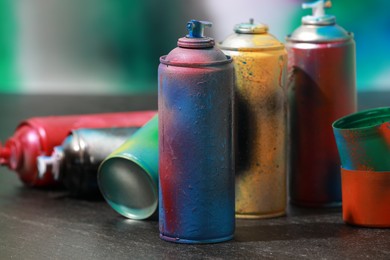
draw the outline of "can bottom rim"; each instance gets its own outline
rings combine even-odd
[[[190,239],[183,239],[176,237],[171,237],[160,233],[160,239],[170,242],[176,243],[187,244],[203,244],[218,243],[227,241],[233,239],[234,235],[231,235],[219,238],[202,240]]]
[[[274,212],[262,214],[254,214],[236,213],[235,216],[236,218],[241,219],[263,219],[270,218],[281,217],[286,215],[286,210],[284,209],[281,211]]]
[[[304,207],[319,208],[332,208],[341,207],[342,205],[342,201],[327,202],[325,203],[317,202],[303,201],[290,199],[290,203],[296,206]]]
[[[390,224],[375,224],[359,223],[351,221],[350,221],[343,219],[345,224],[356,227],[369,228],[375,229],[379,229],[390,228]]]

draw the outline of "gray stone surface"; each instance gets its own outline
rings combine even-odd
[[[190,259],[253,259],[266,258],[289,259],[301,258],[314,259],[390,259],[390,229],[359,228],[343,224],[341,216],[341,209],[306,209],[289,206],[288,216],[264,220],[238,220],[236,224],[235,240],[226,243],[207,245],[182,245],[170,243],[160,240],[158,236],[158,224],[156,220],[140,221],[126,219],[118,215],[103,201],[89,201],[72,199],[62,190],[44,190],[25,187],[19,180],[17,175],[3,167],[0,171],[0,259]],[[156,98],[151,96],[133,98],[129,97],[89,97],[53,96],[24,96],[2,95],[0,99],[0,121],[1,129],[0,136],[2,141],[11,134],[18,122],[25,118],[40,115],[122,111],[136,109],[157,108]],[[363,108],[390,105],[390,93],[359,95]]]

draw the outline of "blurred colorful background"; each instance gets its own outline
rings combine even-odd
[[[187,33],[185,26],[188,20],[195,19],[212,21],[214,26],[205,33],[220,41],[230,34],[235,24],[247,21],[251,18],[269,25],[271,33],[284,42],[287,35],[300,25],[301,16],[311,14],[310,10],[301,10],[301,4],[305,1],[291,0],[239,0],[168,0],[164,1],[152,0],[7,0],[0,0],[0,93],[32,93],[111,94],[155,93],[157,89],[157,68],[160,56],[166,54],[175,47],[177,39]],[[381,91],[390,90],[390,53],[389,49],[390,31],[390,1],[382,0],[363,1],[349,0],[333,0],[333,7],[326,12],[336,15],[338,24],[354,33],[357,46],[357,82],[359,91]]]

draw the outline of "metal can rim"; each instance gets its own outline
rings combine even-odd
[[[226,55],[225,55],[227,59],[226,60],[210,62],[200,63],[186,63],[182,62],[168,61],[164,59],[168,56],[166,55],[160,57],[160,63],[166,65],[170,66],[183,67],[193,67],[197,68],[202,67],[208,67],[222,65],[227,64],[232,62],[233,60],[230,56]]]
[[[390,118],[390,107],[379,107],[377,108],[369,109],[349,114],[340,118],[333,122],[332,126],[335,131],[342,132],[348,131],[363,132],[367,132],[371,130],[376,130],[374,129],[382,125],[390,122],[388,119]],[[369,120],[367,119],[374,117],[377,119],[383,119],[383,122],[373,123],[362,126],[357,127],[355,126],[351,126],[351,124],[361,121]]]
[[[298,40],[291,37],[292,35],[293,34],[288,34],[285,39],[287,41],[285,42],[302,43],[329,43],[342,42],[342,43],[350,41],[354,41],[354,36],[353,32],[348,32],[349,37],[345,38],[324,39],[310,40]]]
[[[131,154],[122,155],[120,154],[113,154],[115,155],[110,155],[104,160],[103,160],[98,169],[98,178],[97,178],[99,189],[102,195],[109,205],[119,214],[128,218],[140,220],[150,218],[158,209],[158,190],[153,189],[156,185],[158,188],[158,183],[156,183],[151,173],[152,172],[148,166],[142,165],[138,156],[135,156]],[[134,214],[130,217],[123,213],[116,210],[112,205],[112,203],[109,198],[103,190],[102,185],[100,179],[101,172],[103,168],[106,163],[113,160],[122,160],[133,163],[142,169],[145,173],[145,177],[151,185],[153,192],[155,198],[157,203],[153,206],[153,212],[145,215],[138,215]]]
[[[282,50],[286,47],[285,46],[282,42],[279,46],[262,47],[256,48],[250,47],[252,48],[242,48],[226,47],[220,44],[218,45],[221,50],[234,51],[251,52],[258,52],[267,51]]]

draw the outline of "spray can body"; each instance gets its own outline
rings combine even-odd
[[[157,214],[158,204],[158,116],[156,115],[147,123],[137,131],[127,140],[104,160],[99,167],[98,174],[98,182],[101,193],[109,205],[118,213],[125,217],[138,220],[150,218],[152,219],[159,215]]]
[[[287,37],[288,63],[289,76],[288,83],[290,134],[291,141],[290,166],[290,199],[292,203],[304,206],[337,206],[341,204],[341,185],[340,164],[336,144],[332,135],[332,123],[337,119],[348,114],[354,113],[357,109],[355,62],[355,44],[352,34],[335,24],[335,16],[325,15],[320,17],[312,16],[303,17],[301,26]]]
[[[67,189],[71,196],[94,199],[101,197],[97,181],[97,173],[100,163],[112,152],[125,142],[134,132],[138,130],[138,127],[133,127],[129,128],[98,128],[88,129],[88,128],[73,130],[71,132],[61,145],[60,147],[56,147],[54,151],[62,151],[57,155],[53,156],[59,159],[58,166],[58,173],[52,169],[54,175],[57,176]]]
[[[191,38],[191,31],[189,36],[178,39],[178,47],[160,59],[159,74],[159,177],[160,184],[159,225],[161,238],[168,241],[180,243],[211,243],[224,241],[232,238],[234,230],[234,166],[232,132],[233,117],[232,113],[233,91],[233,67],[231,58],[226,56],[218,49],[214,47],[214,41],[207,37]]]
[[[286,135],[287,121],[285,83],[285,78],[287,67],[287,53],[283,44],[271,35],[267,33],[268,29],[267,25],[250,22],[235,26],[235,33],[221,43],[221,49],[234,59],[236,85],[235,86],[237,134],[236,143],[236,175],[235,179],[236,201],[236,218],[260,218],[280,216],[285,214],[287,197],[286,184]]]
[[[18,126],[13,136],[7,140],[4,147],[1,147],[1,163],[7,166],[12,170],[16,171],[19,176],[24,183],[30,186],[42,187],[45,186],[55,186],[59,184],[59,181],[54,179],[49,168],[41,179],[38,174],[37,161],[37,157],[43,155],[48,156],[52,154],[54,147],[60,145],[71,131],[78,128],[93,127],[99,128],[106,127],[128,127],[132,126],[139,127],[149,120],[156,112],[152,111],[145,111],[141,112],[133,112],[113,113],[82,115],[56,116],[31,118],[24,121]]]

